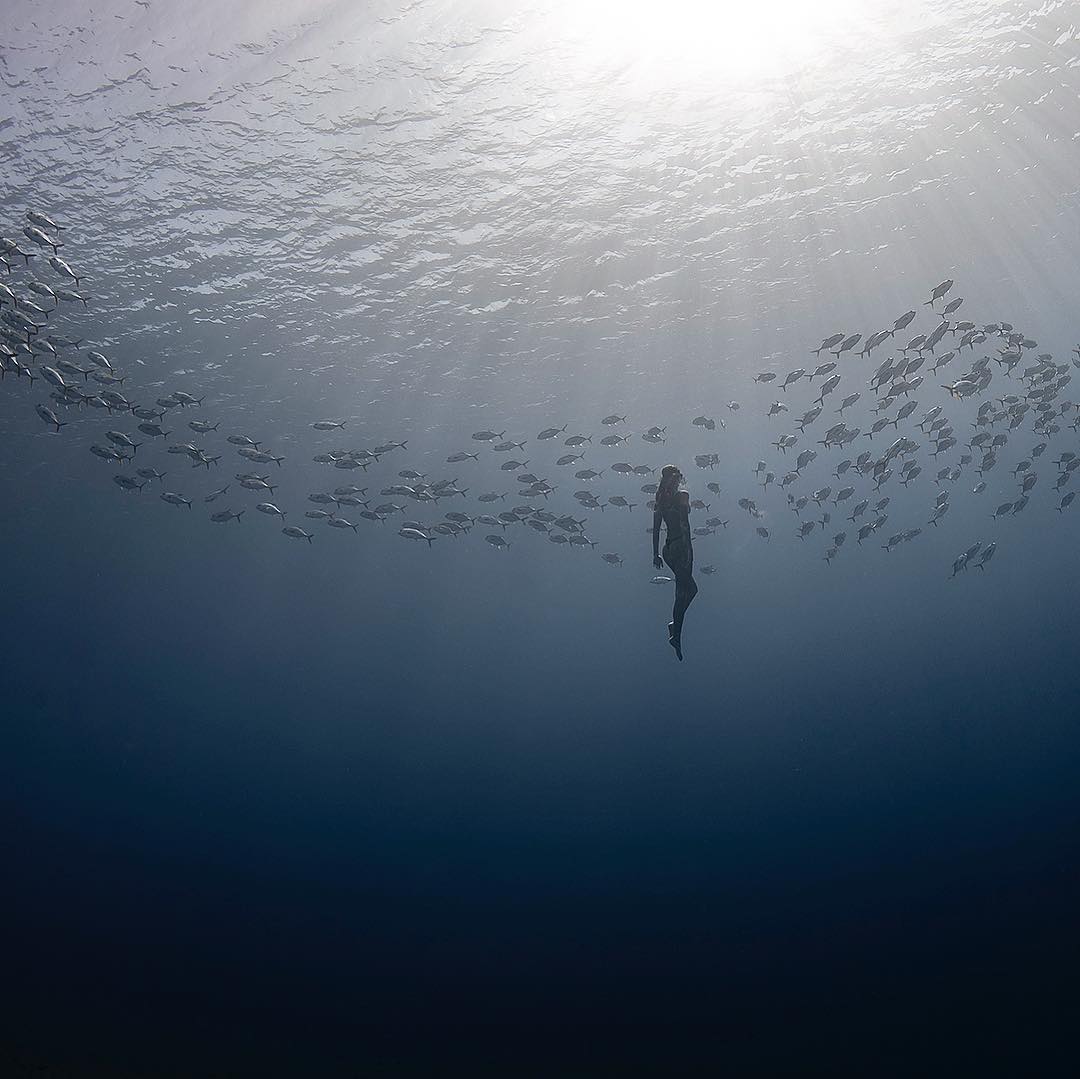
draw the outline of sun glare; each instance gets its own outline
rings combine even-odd
[[[567,0],[566,16],[568,31],[579,40],[580,46],[595,62],[634,63],[664,71],[671,77],[707,75],[715,79],[742,81],[783,75],[828,55],[831,46],[855,40],[867,0]]]

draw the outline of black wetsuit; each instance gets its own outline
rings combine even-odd
[[[693,550],[689,518],[689,496],[684,492],[677,492],[674,497],[654,511],[654,556],[659,544],[659,530],[662,522],[666,529],[666,538],[662,554],[663,559],[675,577],[675,600],[673,608],[671,631],[672,642],[678,649],[681,645],[681,633],[685,612],[699,590],[693,577]]]

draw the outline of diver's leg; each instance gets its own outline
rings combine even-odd
[[[677,579],[672,617],[672,621],[669,625],[669,643],[675,651],[677,657],[681,662],[683,658],[681,644],[681,636],[683,619],[687,605],[685,590]]]
[[[676,568],[678,561],[669,543],[665,543],[661,553],[664,562],[677,580],[678,574]],[[676,584],[676,598],[672,614],[672,621],[668,623],[669,638],[674,639],[675,620],[678,601],[677,597],[678,591],[678,587]]]
[[[699,590],[695,580],[689,573],[686,577],[686,600],[685,605],[687,608],[697,595]]]
[[[692,575],[693,559],[693,550],[686,545],[681,543],[675,546],[665,545],[663,556],[675,579],[675,597],[672,618],[672,637],[678,640],[680,636],[685,612],[697,591],[697,587]]]
[[[682,659],[680,638],[682,615],[686,607],[681,603],[679,582],[681,574],[682,561],[678,549],[673,549],[669,544],[665,544],[662,554],[663,560],[674,576],[676,581],[675,596],[672,613],[672,621],[668,623],[669,643],[675,650],[678,658]]]
[[[694,558],[692,545],[688,550],[685,566],[683,568],[683,577],[682,584],[685,594],[685,601],[683,609],[683,614],[698,593],[698,587],[693,576],[693,568]]]
[[[677,639],[681,638],[681,634],[685,613],[696,592],[696,586],[692,577],[687,574],[680,572],[676,577],[676,583],[675,600],[673,610],[673,636]]]

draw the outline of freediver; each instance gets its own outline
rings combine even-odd
[[[681,636],[685,612],[699,590],[693,577],[693,549],[689,520],[690,500],[683,475],[676,465],[667,465],[663,469],[655,500],[652,534],[653,540],[653,564],[661,570],[665,562],[675,577],[675,596],[671,622],[668,626],[669,642],[682,662]],[[666,538],[661,559],[659,544],[661,523],[666,526]]]

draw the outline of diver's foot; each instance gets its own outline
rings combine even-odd
[[[676,637],[673,632],[669,637],[669,643],[673,648],[677,657],[680,662],[683,660],[683,656],[681,648],[681,637]]]

